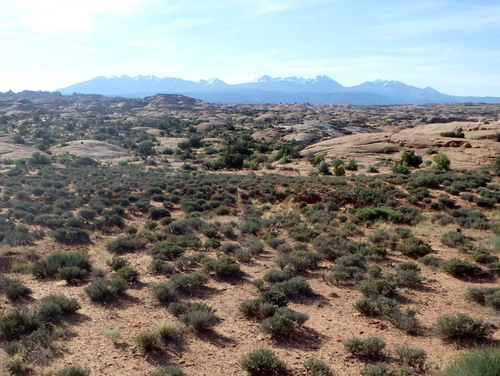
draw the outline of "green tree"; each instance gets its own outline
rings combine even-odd
[[[441,152],[434,156],[433,160],[436,164],[439,169],[441,170],[445,170],[445,171],[450,169],[451,160],[443,153]]]

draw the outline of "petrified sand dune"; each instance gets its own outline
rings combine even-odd
[[[35,153],[47,155],[36,148],[21,144],[14,143],[10,137],[0,137],[0,161],[8,160],[12,160],[29,159]]]
[[[79,140],[77,141],[73,141],[67,142],[65,146],[58,146],[51,148],[52,153],[57,155],[66,152],[81,157],[89,157],[98,160],[115,160],[115,161],[123,159],[130,158],[129,152],[125,149],[115,145],[104,142],[93,140]]]

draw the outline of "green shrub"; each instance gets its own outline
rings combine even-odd
[[[284,375],[286,371],[285,363],[282,361],[269,349],[261,348],[262,349],[255,350],[249,353],[242,358],[240,362],[242,368],[251,376],[261,376]]]
[[[152,286],[152,293],[155,298],[162,304],[166,305],[177,300],[178,298],[178,293],[172,285],[167,282],[163,282]]]
[[[283,307],[287,305],[288,305],[289,301],[286,295],[283,293],[279,291],[274,290],[270,290],[264,292],[260,294],[259,300],[264,303],[267,303],[272,304],[278,307]]]
[[[138,281],[139,273],[138,271],[129,266],[125,266],[117,270],[114,276],[124,279],[127,283],[137,282]]]
[[[391,369],[386,363],[380,363],[372,365],[368,365],[360,372],[361,376],[398,376],[399,374],[392,370]]]
[[[377,337],[370,337],[364,340],[360,339],[356,337],[352,337],[344,342],[344,347],[346,351],[359,358],[374,360],[380,359],[385,357],[384,351],[386,344],[383,340]]]
[[[109,280],[102,278],[96,280],[90,283],[85,289],[85,291],[89,296],[92,301],[102,303],[109,302],[115,299],[121,295],[127,290],[128,286],[125,280],[118,277],[116,277]]]
[[[433,157],[433,161],[435,162],[438,169],[446,171],[450,169],[450,165],[451,163],[450,159],[443,153],[439,152],[438,154]]]
[[[400,363],[404,366],[413,368],[421,371],[425,370],[425,363],[427,358],[427,354],[425,350],[420,348],[411,348],[405,345],[401,346],[398,346],[394,349]]]
[[[219,321],[219,320],[211,309],[209,310],[201,309],[203,310],[191,310],[183,314],[179,317],[180,321],[188,327],[192,327],[195,331],[205,331],[210,329],[214,327]]]
[[[200,273],[194,273],[189,274],[174,276],[170,278],[169,284],[176,290],[180,292],[189,294],[195,292],[207,282],[209,278],[206,274]]]
[[[126,266],[128,266],[128,262],[125,258],[117,256],[113,256],[112,259],[107,262],[108,265],[115,271],[116,271]]]
[[[80,309],[81,307],[77,300],[73,298],[68,298],[62,295],[55,294],[51,294],[42,298],[39,303],[39,306],[45,303],[51,303],[57,305],[63,314],[66,313],[73,313]]]
[[[491,295],[499,291],[500,291],[500,288],[490,287],[470,287],[467,292],[465,297],[469,300],[473,301],[482,305],[486,305],[486,297]]]
[[[474,319],[465,314],[459,313],[455,315],[442,316],[438,318],[435,328],[437,335],[448,341],[454,341],[458,342],[465,341],[478,342],[486,339],[492,332],[491,324],[485,322],[481,319]]]
[[[134,341],[137,347],[141,352],[145,353],[153,350],[158,347],[158,337],[157,333],[147,331],[139,333],[137,336],[134,337]]]
[[[380,296],[389,297],[395,295],[397,283],[383,278],[376,279],[370,279],[364,280],[360,283],[359,288],[362,294],[366,297],[372,298],[376,298]]]
[[[261,324],[260,329],[263,333],[269,334],[275,337],[289,337],[295,334],[298,328],[308,319],[307,315],[289,309],[284,307],[278,309],[274,315],[265,319]]]
[[[32,293],[32,290],[20,282],[19,280],[7,277],[4,277],[0,282],[0,291],[4,293],[6,297],[10,300],[15,300],[26,297]]]
[[[35,262],[33,269],[33,274],[38,278],[52,278],[54,277],[67,280],[68,282],[77,279],[82,279],[89,275],[91,270],[91,266],[89,257],[87,254],[80,251],[70,253],[58,252],[53,253],[45,259]]]
[[[414,151],[413,150],[409,150],[404,152],[403,153],[400,160],[401,162],[406,164],[411,167],[415,167],[418,168],[420,164],[421,164],[423,160],[421,156],[416,155]]]
[[[306,370],[308,375],[313,376],[329,376],[332,374],[329,367],[324,361],[317,359],[313,358],[309,358],[304,364],[304,366]]]
[[[441,240],[442,244],[443,244],[449,247],[456,248],[466,245],[470,243],[470,241],[467,236],[466,236],[459,232],[455,231],[450,231],[442,235]]]
[[[24,309],[14,309],[0,317],[0,338],[10,341],[19,340],[23,336],[32,333],[42,325],[34,313]]]
[[[498,256],[492,255],[491,253],[484,249],[478,249],[473,252],[471,256],[474,261],[483,264],[489,264],[494,262],[498,262],[499,260]]]
[[[109,252],[117,254],[121,254],[135,251],[140,249],[146,246],[147,240],[143,235],[139,234],[130,234],[126,235],[120,236],[114,240],[107,243],[106,248]]]
[[[468,276],[475,276],[483,273],[483,270],[478,265],[465,261],[458,259],[454,258],[443,262],[442,267],[445,272],[450,274],[455,277]]]
[[[308,281],[301,277],[294,277],[290,279],[285,281],[275,283],[272,288],[282,292],[290,298],[301,295],[304,296],[310,296],[315,295]]]
[[[429,254],[432,250],[429,244],[420,239],[414,237],[410,237],[405,239],[397,246],[397,250],[403,254],[410,257],[421,257]]]
[[[263,280],[270,283],[282,282],[290,279],[295,275],[292,271],[287,269],[283,270],[279,270],[271,269],[263,276]]]
[[[77,366],[70,366],[56,372],[53,376],[89,376],[90,374],[90,370]]]
[[[73,245],[80,244],[86,244],[90,243],[90,238],[87,232],[81,229],[73,227],[66,228],[68,229],[60,228],[51,232],[55,240],[63,244]]]
[[[166,241],[167,242],[158,243],[148,248],[148,252],[156,259],[164,260],[165,261],[175,259],[182,255],[184,253],[184,249],[178,245],[172,242]]]
[[[207,260],[204,264],[204,268],[206,272],[215,272],[216,276],[220,278],[240,278],[244,274],[239,265],[233,258],[227,256],[223,256],[216,259],[211,259]]]
[[[418,258],[417,260],[427,266],[434,268],[438,268],[441,266],[442,262],[443,261],[439,258],[435,256],[429,255]]]
[[[472,376],[498,376],[500,368],[500,347],[492,348],[486,347],[471,350],[446,367],[441,371],[437,373],[437,376],[459,376],[463,375]]]
[[[15,354],[6,361],[3,367],[4,369],[10,373],[10,375],[24,375],[28,371],[28,367],[26,366],[25,361],[22,355],[18,353],[16,354]]]

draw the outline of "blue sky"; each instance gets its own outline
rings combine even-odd
[[[217,77],[229,83],[246,82],[263,75],[312,77],[326,74],[346,87],[378,79],[398,80],[419,87],[430,86],[441,92],[459,95],[500,96],[500,2],[496,0],[396,0],[183,0],[0,0],[0,91],[15,90],[52,90],[99,76],[128,75],[149,75],[177,77],[194,80]]]

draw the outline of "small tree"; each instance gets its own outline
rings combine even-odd
[[[413,167],[418,167],[422,162],[423,161],[421,156],[416,155],[414,151],[410,150],[411,151],[405,151],[402,155],[400,161],[407,164],[408,166]]]
[[[344,167],[343,162],[340,158],[337,158],[333,160],[334,174],[336,176],[343,176],[345,175],[345,171]]]
[[[442,170],[446,171],[450,169],[451,160],[443,153],[439,152],[436,156],[434,156],[433,160],[436,164],[439,169]]]

